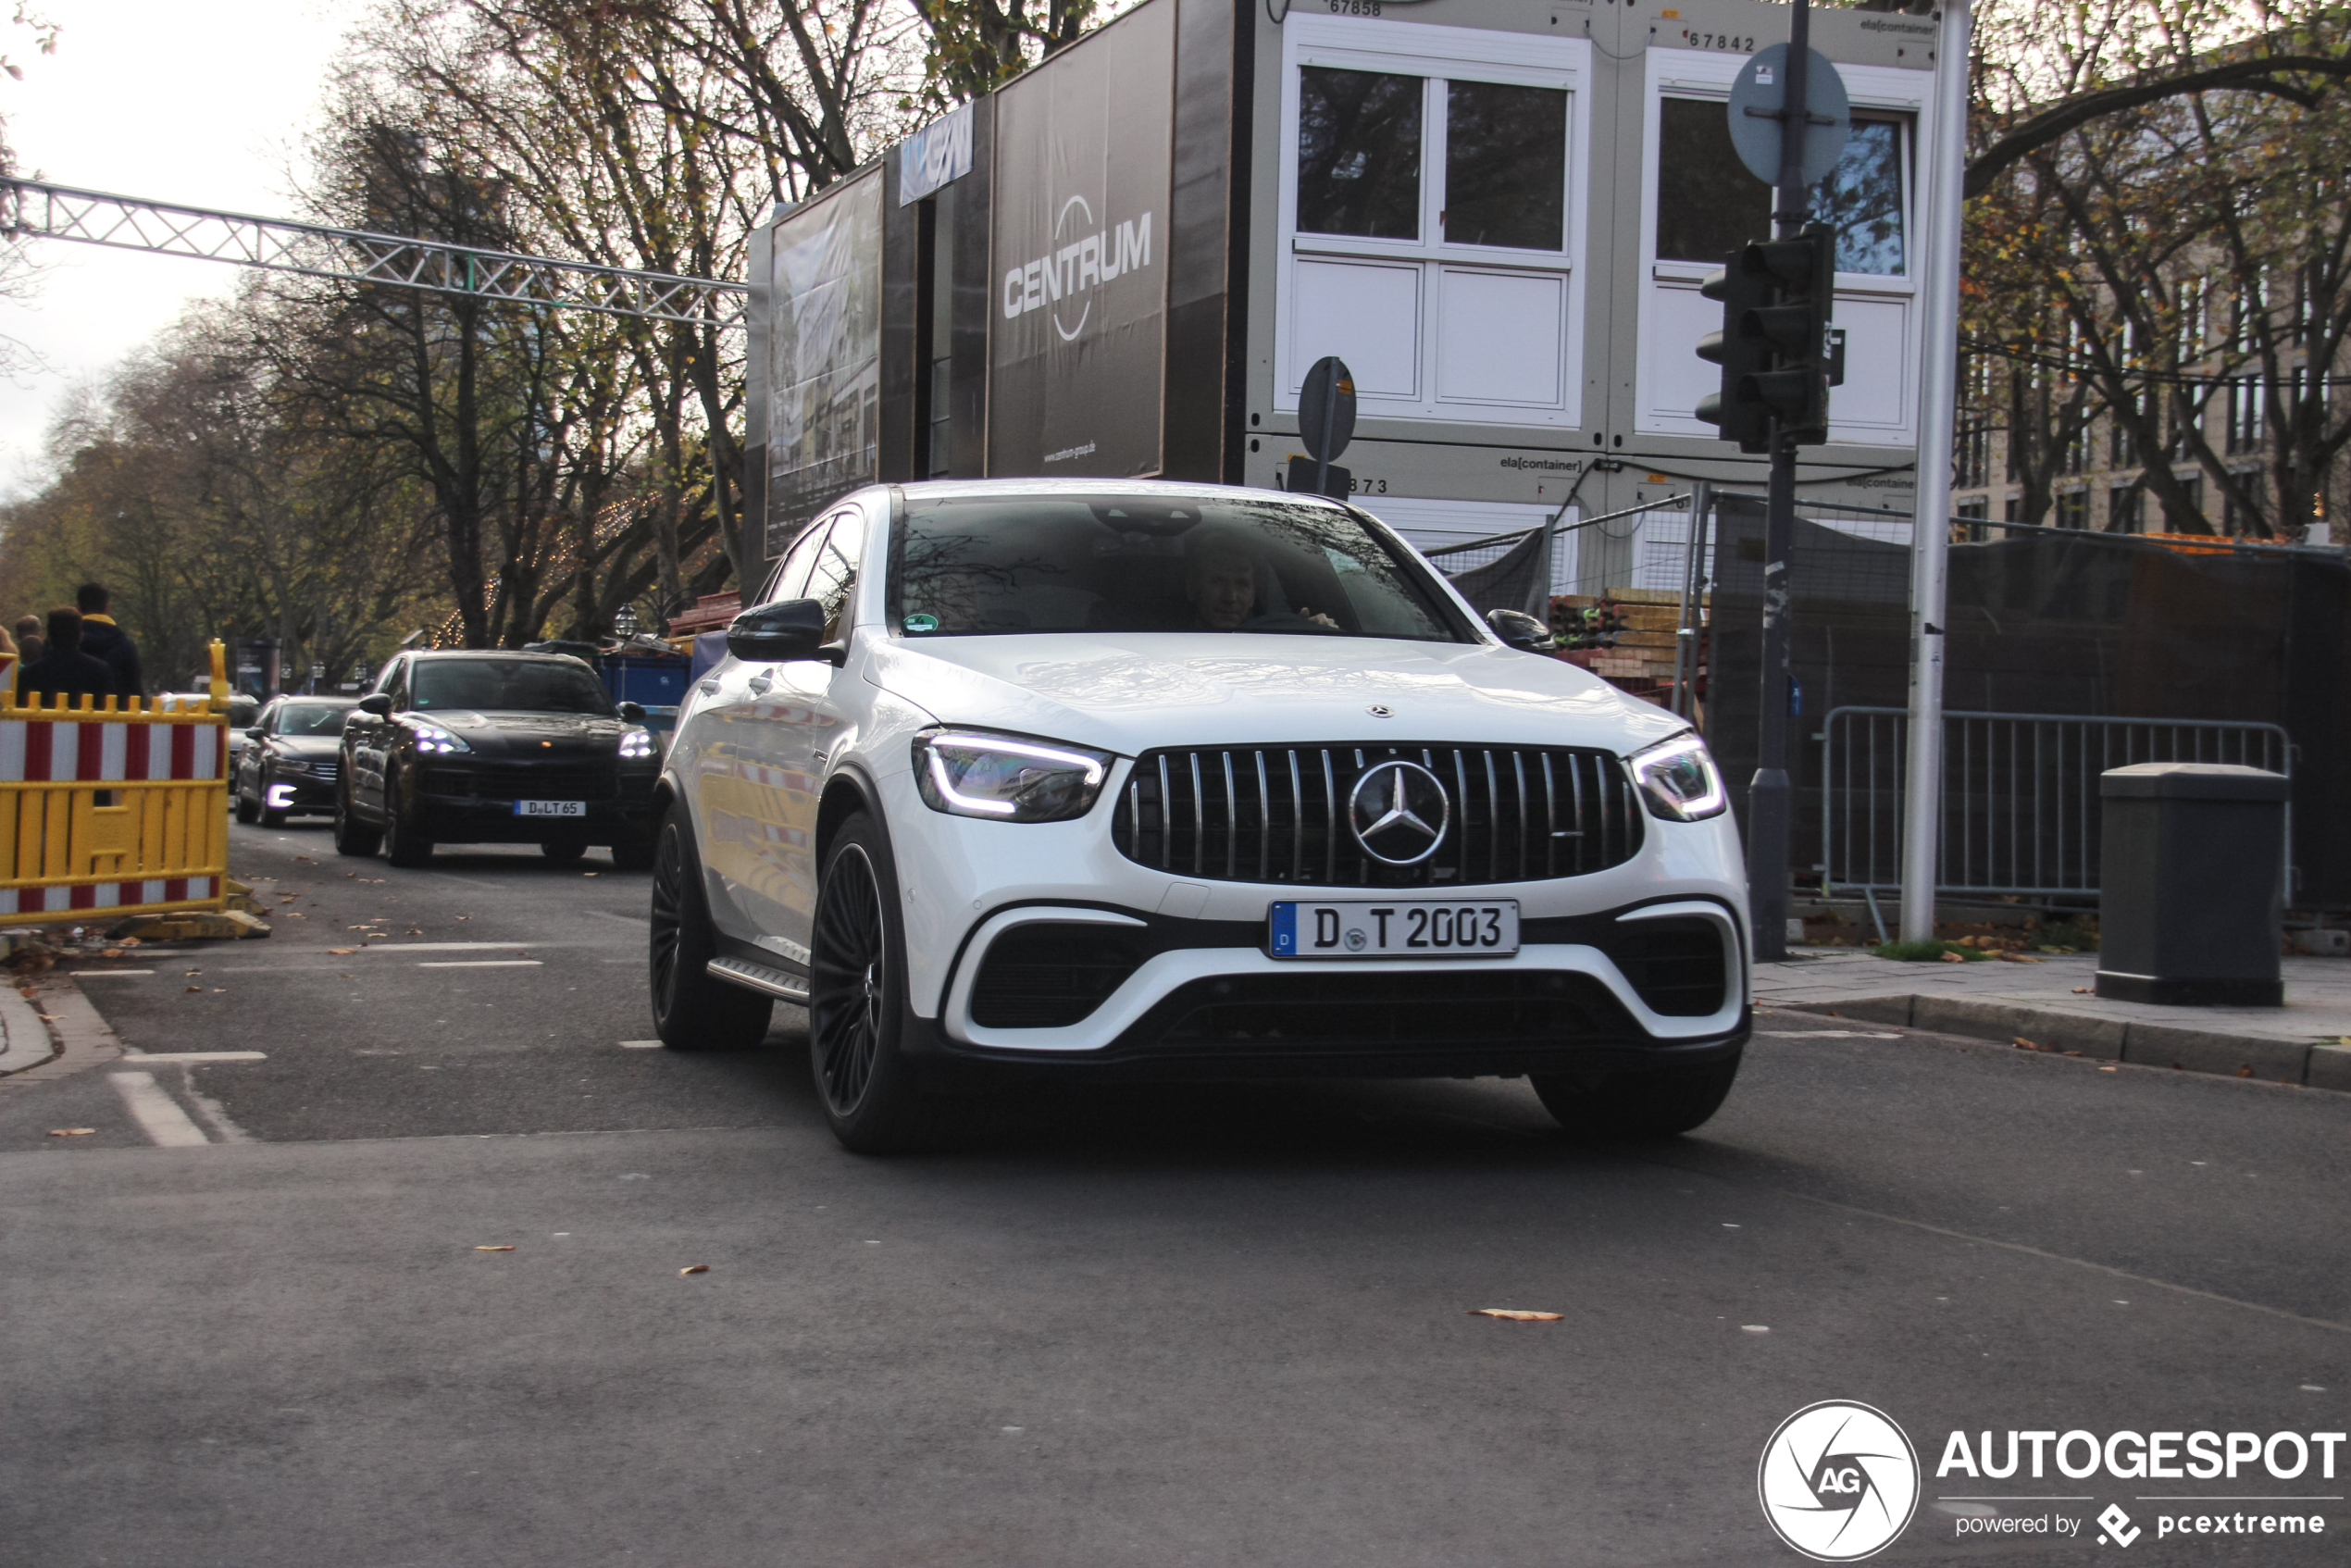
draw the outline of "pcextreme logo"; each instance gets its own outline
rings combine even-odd
[[[1759,1497],[1767,1521],[1787,1545],[1808,1558],[1826,1562],[1848,1562],[1870,1557],[1898,1538],[1914,1515],[1921,1491],[1921,1463],[1907,1436],[1892,1419],[1871,1406],[1849,1401],[1826,1400],[1804,1408],[1784,1421],[1766,1443],[1757,1474]]]

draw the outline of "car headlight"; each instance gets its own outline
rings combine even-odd
[[[465,740],[439,726],[424,720],[411,718],[405,722],[416,738],[416,746],[418,753],[441,754],[470,752],[470,747]]]
[[[620,740],[618,754],[622,759],[640,759],[650,758],[655,754],[655,743],[652,734],[647,728],[638,728],[626,732]]]
[[[1627,761],[1651,814],[1669,820],[1694,821],[1720,815],[1727,806],[1727,793],[1721,776],[1702,740],[1694,732],[1686,731],[1633,754]]]
[[[931,730],[914,737],[913,744],[917,786],[925,802],[934,809],[950,814],[1011,822],[1044,822],[1081,817],[1091,808],[1108,774],[1112,753],[1015,737],[956,730]]]
[[[271,759],[271,765],[277,772],[300,774],[311,771],[312,764],[304,758],[279,756]]]

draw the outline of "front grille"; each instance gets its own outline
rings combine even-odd
[[[1064,1027],[1086,1019],[1145,960],[1146,949],[1135,928],[1059,921],[1018,927],[997,938],[989,947],[972,992],[971,1012],[974,1022],[989,1028]]]
[[[428,793],[503,801],[524,799],[595,801],[614,798],[617,778],[615,773],[508,764],[482,763],[462,765],[439,765],[427,767],[424,784]]]
[[[1239,1050],[1263,1052],[1374,1052],[1417,1048],[1476,1049],[1505,1045],[1561,1046],[1600,1039],[1637,1038],[1639,1031],[1602,985],[1584,974],[1549,972],[1347,973],[1335,968],[1198,980],[1178,988],[1156,1014],[1170,1020],[1158,1043],[1195,1051]]]
[[[1145,865],[1188,877],[1314,886],[1382,888],[1449,887],[1582,876],[1623,864],[1642,843],[1643,814],[1622,760],[1606,751],[1558,748],[1478,748],[1406,743],[1149,752],[1138,759],[1113,818],[1113,840],[1122,853]],[[1439,778],[1449,798],[1451,819],[1433,855],[1412,866],[1390,865],[1364,853],[1347,819],[1352,788],[1367,769],[1397,758],[1419,763]]]

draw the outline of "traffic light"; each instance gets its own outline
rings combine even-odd
[[[1748,243],[1706,281],[1701,292],[1724,305],[1724,329],[1700,342],[1698,355],[1723,367],[1721,392],[1700,402],[1697,417],[1721,426],[1724,439],[1736,441],[1745,452],[1766,452],[1773,422],[1795,445],[1822,444],[1828,439],[1828,389],[1834,382],[1830,323],[1834,301],[1835,229],[1816,222],[1790,240]]]
[[[1696,348],[1700,357],[1722,366],[1720,391],[1704,396],[1696,408],[1696,417],[1720,427],[1723,439],[1736,442],[1744,453],[1763,453],[1769,450],[1770,409],[1748,392],[1749,382],[1772,369],[1768,344],[1745,330],[1748,317],[1772,305],[1775,292],[1768,274],[1748,268],[1745,254],[1756,248],[1751,244],[1729,255],[1727,266],[1710,274],[1701,286],[1701,294],[1723,304],[1723,330],[1706,335]]]

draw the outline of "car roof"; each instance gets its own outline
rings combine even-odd
[[[1075,478],[1069,479],[1014,479],[931,480],[909,482],[895,487],[911,499],[939,499],[994,496],[1107,496],[1128,495],[1144,498],[1284,504],[1319,504],[1344,510],[1346,504],[1332,498],[1277,490],[1189,481]]]
[[[356,704],[358,698],[331,694],[317,694],[296,692],[280,692],[270,700],[274,702],[292,702],[314,703],[349,706]]]
[[[583,667],[585,663],[575,655],[529,653],[515,650],[416,650],[411,655],[418,660],[436,661],[460,658],[507,662],[566,663]]]

